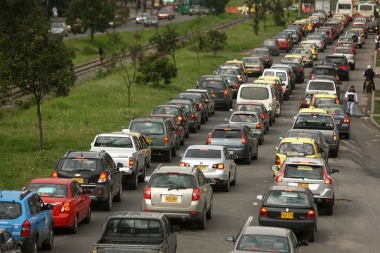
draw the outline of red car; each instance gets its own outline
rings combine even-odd
[[[269,126],[271,126],[270,116],[263,103],[257,102],[246,102],[242,103],[236,103],[235,107],[234,107],[233,111],[253,111],[257,112],[260,116],[264,123],[264,129],[265,129],[264,133],[265,135],[268,130],[269,132]]]
[[[279,47],[280,50],[286,50],[284,51],[289,52],[291,48],[289,42],[285,39],[278,39]]]
[[[165,19],[171,20],[175,18],[173,10],[170,8],[163,8],[158,11],[157,16],[158,20]]]
[[[150,116],[154,118],[162,118],[166,117],[166,118],[170,119],[174,129],[174,133],[176,134],[177,144],[177,150],[179,147],[180,144],[181,146],[185,144],[185,130],[183,124],[181,124],[180,120],[178,115],[162,114],[154,114]]]
[[[78,229],[78,223],[82,221],[85,223],[89,223],[91,219],[91,199],[89,194],[93,190],[82,187],[78,182],[71,178],[35,178],[29,182],[27,186],[22,189],[29,190],[38,193],[43,201],[46,203],[54,205],[54,209],[52,210],[55,228],[68,228],[71,233],[76,233]]]

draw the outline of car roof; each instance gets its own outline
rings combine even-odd
[[[286,137],[281,140],[281,143],[286,142],[300,142],[307,143],[314,142],[316,141],[312,138],[308,137]]]
[[[93,158],[97,159],[102,157],[101,155],[102,153],[106,153],[104,150],[100,151],[72,151],[71,149],[67,151],[61,158],[85,157],[86,158]]]
[[[117,212],[112,215],[108,217],[109,219],[116,218],[124,218],[122,217],[129,218],[136,218],[140,219],[159,218],[163,217],[165,215],[164,213],[152,212],[142,212],[124,211],[119,211],[121,212]]]
[[[274,185],[268,190],[291,190],[297,192],[307,192],[307,188],[298,186],[292,186]]]
[[[291,164],[295,163],[296,164],[308,164],[308,163],[316,165],[323,165],[325,164],[325,160],[321,158],[317,158],[299,157],[287,157],[287,158],[284,163]]]
[[[193,103],[195,102],[191,99],[183,98],[171,98],[167,103],[171,103],[169,102],[174,103]],[[169,105],[171,104],[167,104]]]
[[[33,193],[33,192],[28,190],[24,191],[20,190],[0,190],[1,196],[2,196],[1,201],[4,202],[11,202],[9,201],[21,202],[26,197],[30,194],[31,197],[33,195],[29,193]]]
[[[133,135],[129,133],[124,133],[120,132],[122,133],[103,133],[95,135],[97,136],[105,136],[120,137],[129,137]]]
[[[68,182],[75,180],[71,178],[34,178],[28,183],[38,183],[53,184],[57,184],[61,185],[68,184]]]
[[[242,110],[238,111],[233,111],[231,115],[231,116],[237,114],[249,114],[257,116],[259,116],[259,114],[257,112],[253,111],[247,111]]]
[[[187,149],[208,149],[223,150],[224,148],[224,146],[216,145],[189,145]]]
[[[152,174],[158,173],[173,172],[177,172],[185,174],[192,174],[194,167],[187,167],[181,166],[177,165],[179,166],[159,166],[154,170]],[[206,145],[209,146],[211,145]]]
[[[198,93],[196,92],[205,93],[209,93],[209,90],[205,89],[187,89],[186,92],[191,92]]]
[[[230,124],[218,124],[216,125],[215,125],[214,129],[227,129],[225,128],[229,129],[233,129],[238,130],[242,129],[244,125]],[[244,113],[243,111],[242,113]]]
[[[245,234],[264,235],[271,235],[275,236],[286,237],[287,235],[290,231],[290,229],[275,227],[256,226],[247,226],[242,234],[247,235]]]

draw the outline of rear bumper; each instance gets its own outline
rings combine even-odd
[[[291,229],[294,233],[301,232],[306,232],[313,231],[316,225],[316,220],[299,220],[273,219],[264,217],[260,217],[259,220],[259,226],[265,226],[278,227]]]
[[[221,106],[219,107],[225,106],[228,102],[227,98],[222,98],[224,99],[214,99],[215,105],[217,106]]]
[[[156,146],[151,146],[151,149],[152,155],[161,155],[163,151],[164,152],[171,150],[171,146],[157,147],[158,146],[154,147]]]
[[[60,213],[59,215],[55,216],[53,216],[54,222],[54,227],[60,228],[71,227],[73,224],[74,223],[74,219],[71,217],[69,213]]]
[[[107,185],[97,185],[93,190],[91,194],[90,195],[91,200],[94,201],[106,201],[108,199],[109,195],[109,190]]]
[[[199,201],[192,201],[191,205],[187,207],[183,207],[173,208],[169,210],[167,206],[156,207],[151,204],[151,200],[147,200],[143,199],[142,202],[142,211],[147,212],[155,212],[164,213],[171,219],[192,220],[196,220],[203,219],[203,205],[200,205]]]

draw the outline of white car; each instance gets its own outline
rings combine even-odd
[[[351,71],[355,69],[355,55],[352,51],[351,48],[347,47],[336,47],[334,51],[333,55],[342,55],[346,56],[347,59],[349,63]]]
[[[305,93],[322,93],[338,95],[336,85],[334,81],[326,79],[312,79],[314,80],[309,80],[309,81],[306,87]]]
[[[144,23],[144,22],[149,15],[150,17],[150,14],[146,13],[139,13],[138,15],[137,13],[136,20],[136,24],[140,24]]]
[[[50,34],[65,36],[67,37],[68,35],[68,30],[66,24],[63,22],[53,22],[55,23],[51,23],[51,29],[49,31]]]

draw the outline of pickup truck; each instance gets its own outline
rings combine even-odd
[[[314,113],[310,112],[306,113],[299,113],[294,117],[295,121],[294,121],[292,129],[309,129],[316,130],[320,131],[323,135],[329,147],[330,156],[335,158],[338,157],[339,147],[339,132],[333,116],[329,114]]]
[[[176,232],[179,232],[179,225],[172,225],[166,215],[162,213],[146,212],[134,212],[124,211],[122,212],[118,212],[109,217],[106,222],[102,227],[103,233],[101,237],[94,246],[93,253],[117,253],[121,252],[148,253],[160,252],[161,253],[172,253],[176,252],[177,246],[177,237]]]

